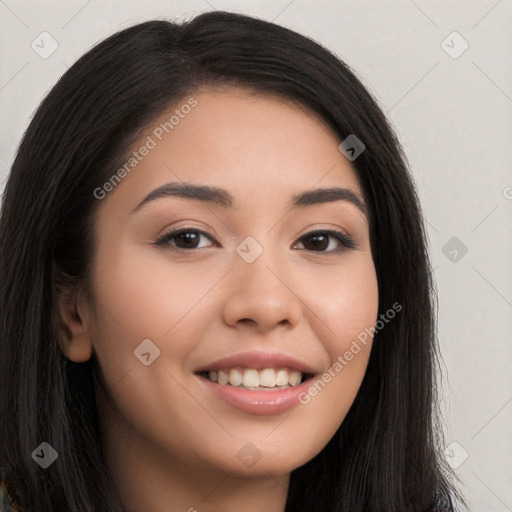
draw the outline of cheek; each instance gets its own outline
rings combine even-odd
[[[96,266],[94,282],[97,304],[93,338],[94,350],[100,366],[104,384],[125,421],[142,436],[157,440],[171,452],[178,454],[183,450],[182,441],[192,432],[205,423],[204,412],[190,397],[184,377],[184,368],[189,354],[204,336],[212,320],[212,312],[202,306],[201,299],[219,279],[207,268],[202,276],[177,265],[173,266],[163,257],[149,265],[143,255],[128,251],[124,254],[107,254]],[[150,365],[144,365],[142,354],[149,353]],[[138,349],[144,345],[144,351]]]
[[[139,384],[131,390],[132,397],[147,394],[146,385],[165,394],[173,392],[168,387],[172,381],[165,368],[174,374],[183,372],[189,355],[203,338],[214,320],[215,308],[205,306],[208,293],[214,292],[214,288],[225,270],[198,264],[173,264],[164,256],[149,258],[147,251],[137,250],[125,243],[124,249],[105,251],[98,260],[93,274],[95,294],[97,302],[93,339],[94,349],[107,385],[118,390],[126,388],[128,380]],[[152,362],[147,367],[137,357],[149,351],[150,355],[144,357]]]
[[[201,299],[215,287],[223,270],[216,271],[211,264],[205,265],[183,262],[179,264],[166,257],[164,252],[155,257],[157,249],[145,250],[125,244],[124,248],[115,253],[106,253],[96,267],[95,288],[100,310],[107,323],[102,332],[108,332],[111,327],[128,335],[132,343],[139,342],[146,338],[159,340],[176,337],[175,333],[185,324],[190,324],[190,313],[195,316],[194,325],[198,325],[196,311],[201,309]],[[204,315],[208,315],[208,311],[203,311]],[[205,318],[205,323],[211,319]]]
[[[317,315],[317,320],[324,324],[323,332],[325,333],[324,344],[332,358],[348,349],[347,343],[366,329],[375,325],[378,312],[378,286],[374,264],[370,254],[352,253],[347,257],[345,262],[335,271],[322,273],[311,280],[310,293],[304,296],[310,297],[309,305]]]
[[[315,379],[309,389],[300,397],[300,401],[309,412],[319,419],[319,427],[323,433],[319,437],[329,440],[339,427],[353,402],[362,382],[366,369],[372,345],[374,328],[378,313],[378,286],[373,260],[369,257],[354,259],[337,273],[329,276],[324,283],[316,281],[315,292],[308,303],[315,314],[311,316],[311,323],[315,322],[323,345],[329,356],[330,365],[322,374]],[[319,293],[321,283],[325,293]]]

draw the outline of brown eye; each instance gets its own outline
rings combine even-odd
[[[355,246],[352,240],[341,231],[329,230],[323,231],[312,232],[302,237],[299,242],[304,246],[304,250],[323,253],[337,253],[342,251],[346,248],[353,249]],[[165,234],[155,242],[156,245],[163,246],[172,250],[179,251],[190,251],[195,249],[199,249],[211,246],[212,245],[200,245],[202,239],[207,239],[214,242],[213,237],[207,233],[200,230],[188,228],[182,228]]]
[[[324,252],[328,253],[333,252],[339,252],[344,250],[344,248],[348,248],[352,249],[356,247],[350,238],[340,231],[330,230],[325,231],[311,232],[301,238],[301,242],[306,250],[317,252]],[[328,249],[328,248],[334,244],[334,248]],[[335,239],[335,242],[331,243],[331,239]]]
[[[155,242],[156,245],[162,245],[169,246],[178,250],[187,250],[204,248],[199,246],[202,237],[212,240],[212,237],[203,231],[186,228],[181,229],[172,231],[164,235]]]

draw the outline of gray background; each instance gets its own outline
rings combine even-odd
[[[443,405],[446,420],[447,458],[460,477],[472,512],[512,511],[512,383],[510,365],[512,358],[512,239],[511,235],[512,193],[512,0],[453,1],[397,0],[383,2],[322,0],[242,1],[209,0],[144,2],[132,0],[30,1],[0,0],[1,46],[0,85],[1,136],[0,141],[0,191],[3,186],[17,146],[35,108],[64,71],[94,43],[120,29],[148,19],[190,17],[204,10],[223,9],[256,15],[308,35],[330,48],[355,69],[365,85],[374,93],[401,138],[412,167],[427,223],[432,257],[439,294],[439,334],[444,362]],[[36,52],[50,51],[52,40],[39,34],[47,31],[59,46],[49,57]]]

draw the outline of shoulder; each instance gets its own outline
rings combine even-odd
[[[16,512],[19,510],[15,506],[5,483],[0,479],[0,512]]]

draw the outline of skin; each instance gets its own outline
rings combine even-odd
[[[362,198],[362,191],[352,165],[338,149],[340,140],[318,116],[286,100],[233,88],[225,88],[194,93],[198,103],[100,204],[94,225],[98,241],[90,280],[94,301],[88,301],[79,289],[63,298],[62,311],[68,334],[62,352],[76,363],[95,357],[99,364],[102,385],[97,391],[106,460],[126,508],[135,511],[284,511],[290,472],[316,456],[338,429],[353,402],[365,373],[372,339],[307,405],[298,404],[289,412],[268,416],[245,413],[210,393],[193,371],[222,357],[250,350],[283,352],[306,362],[322,375],[364,329],[375,324],[378,308],[378,286],[370,247],[368,220],[352,202],[338,200],[289,210],[292,195],[318,188],[334,186],[348,188]],[[237,210],[189,198],[167,197],[150,202],[132,214],[132,210],[156,187],[180,180],[224,188],[234,196]],[[162,234],[183,227],[203,230],[213,238],[201,236],[196,249],[186,249],[187,254],[172,252],[179,240],[173,239],[165,247],[153,244]],[[332,237],[319,249],[313,249],[307,234],[324,229],[340,229],[352,238],[357,248],[349,249]],[[134,356],[134,349],[146,338],[160,348],[160,355],[147,367]],[[249,235],[264,249],[252,264],[243,260],[234,249]],[[236,453],[250,441],[262,456],[251,468],[242,463]],[[176,105],[153,123],[133,149],[139,148],[159,123],[169,119]]]

